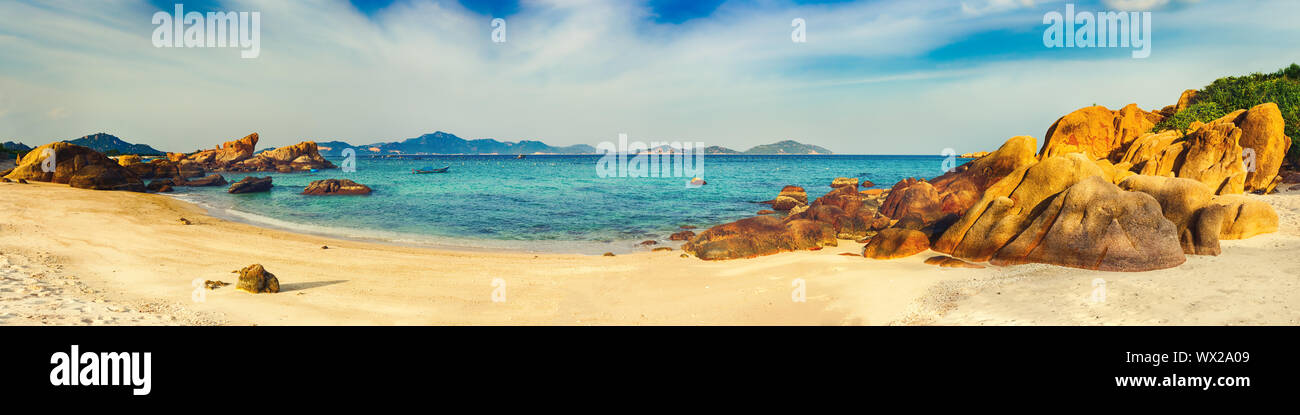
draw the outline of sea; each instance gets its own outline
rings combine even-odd
[[[884,155],[707,155],[697,175],[706,181],[705,186],[688,186],[691,177],[602,177],[597,167],[600,155],[531,155],[519,160],[512,155],[442,155],[397,158],[356,158],[354,172],[336,169],[299,173],[222,173],[231,183],[247,176],[273,176],[273,189],[268,193],[228,194],[225,187],[178,187],[172,196],[203,206],[215,217],[302,233],[357,240],[448,249],[586,254],[624,253],[650,249],[638,243],[649,239],[667,243],[667,238],[683,226],[705,228],[754,215],[787,184],[805,188],[810,200],[829,192],[832,178],[853,177],[875,184],[866,188],[887,188],[906,177],[931,178],[940,175],[945,164],[944,156]],[[310,182],[330,178],[349,179],[373,188],[369,196],[308,196],[299,194]],[[449,167],[446,173],[412,174],[412,169],[423,169]],[[343,160],[330,158],[338,166]]]

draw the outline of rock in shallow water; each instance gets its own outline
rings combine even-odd
[[[325,179],[311,182],[302,193],[304,195],[368,195],[372,193],[372,189],[367,186],[345,179]]]
[[[261,178],[250,176],[233,184],[229,187],[228,192],[234,194],[260,192],[268,192],[272,187],[272,179],[270,176]]]

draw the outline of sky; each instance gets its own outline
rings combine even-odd
[[[305,140],[342,140],[354,144],[396,141],[442,130],[467,139],[540,140],[555,146],[616,141],[619,132],[639,141],[690,141],[739,149],[789,139],[854,154],[933,154],[992,150],[1014,135],[1042,136],[1053,121],[1074,109],[1095,104],[1116,108],[1133,103],[1149,110],[1173,104],[1183,90],[1199,88],[1220,76],[1274,71],[1300,59],[1300,2],[1289,0],[1073,0],[1077,11],[1151,11],[1152,17],[1151,57],[1135,60],[1125,48],[1046,48],[1043,43],[1045,13],[1066,10],[1062,0],[848,1],[740,0],[406,0],[184,1],[186,11],[244,11],[261,13],[260,55],[243,60],[239,48],[158,48],[152,43],[154,12],[173,10],[174,0],[0,0],[0,138],[35,145],[105,132],[167,151],[190,151],[258,132],[263,146],[281,146]],[[793,19],[805,21],[806,43],[792,42]],[[505,43],[492,42],[495,18],[505,19]]]

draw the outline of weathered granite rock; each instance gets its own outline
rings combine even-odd
[[[990,187],[973,207],[965,213],[934,242],[934,250],[959,258],[979,262],[988,261],[1000,249],[1022,232],[1039,213],[1047,200],[1085,178],[1094,176],[1103,177],[1104,171],[1087,156],[1080,153],[1071,153],[1064,156],[1052,157],[1018,170]]]
[[[67,184],[72,187],[99,190],[118,190],[142,192],[146,191],[144,184],[132,171],[122,166],[115,161],[89,148],[63,142],[54,142],[36,148],[26,154],[15,167],[5,177],[17,181],[31,180]],[[53,171],[45,172],[46,149],[53,151],[54,157]]]
[[[271,176],[261,178],[250,176],[234,183],[229,187],[228,192],[233,194],[262,192],[268,192],[273,187]]]
[[[228,184],[227,180],[222,175],[214,173],[208,176],[197,179],[181,181],[174,184],[179,186],[196,187],[219,186],[223,186]]]
[[[1219,239],[1243,239],[1266,233],[1276,232],[1279,224],[1279,217],[1273,207],[1266,203],[1243,195],[1221,195],[1213,198],[1210,203],[1224,207],[1224,215],[1219,235]]]
[[[911,256],[929,249],[929,240],[924,233],[915,230],[896,228],[888,228],[882,230],[872,238],[863,249],[863,256],[872,259],[893,259]]]
[[[325,179],[311,182],[302,193],[304,195],[368,195],[372,193],[372,189],[366,186],[347,179]]]
[[[1155,116],[1138,108],[1135,103],[1118,110],[1110,110],[1102,106],[1086,107],[1075,111],[1057,120],[1047,131],[1042,148],[1039,153],[1039,160],[1076,152],[1083,153],[1093,159],[1115,159],[1123,155],[1123,151],[1133,140],[1146,133],[1156,124]]]
[[[281,290],[278,280],[275,275],[265,270],[261,264],[254,264],[237,271],[239,275],[236,287],[237,290],[253,293],[277,293]]]
[[[1275,178],[1292,143],[1292,139],[1284,134],[1285,121],[1276,103],[1265,103],[1252,108],[1235,120],[1236,125],[1243,131],[1238,144],[1244,149],[1252,149],[1255,154],[1254,171],[1248,171],[1245,179],[1244,190],[1270,192],[1276,187]]]
[[[1222,207],[1209,203],[1214,196],[1212,191],[1202,183],[1193,179],[1139,175],[1129,177],[1118,185],[1121,189],[1145,193],[1155,198],[1161,207],[1163,216],[1175,225],[1184,253],[1200,255],[1219,255],[1221,251],[1219,241],[1220,228],[1225,213]]]
[[[837,245],[833,228],[827,224],[805,219],[792,220],[787,222],[772,216],[758,216],[716,226],[704,231],[682,246],[683,250],[705,260],[749,258],[788,251],[803,250]]]
[[[1159,203],[1151,196],[1145,193],[1124,191],[1100,176],[1086,177],[1052,198],[1024,231],[995,254],[991,261],[995,265],[1010,265],[1028,263],[1041,263],[1104,271],[1143,271],[1170,268],[1181,264],[1187,260],[1179,243],[1176,226],[1162,215]]]

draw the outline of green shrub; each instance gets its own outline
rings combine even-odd
[[[1285,121],[1285,132],[1293,141],[1289,156],[1294,161],[1300,161],[1300,65],[1294,64],[1272,74],[1262,74],[1258,73],[1244,76],[1220,78],[1198,92],[1196,99],[1196,103],[1166,119],[1156,126],[1155,131],[1170,129],[1185,130],[1192,121],[1209,122],[1235,110],[1248,109],[1257,105],[1270,102],[1277,104]]]
[[[1153,128],[1154,131],[1162,131],[1171,129],[1179,131],[1186,131],[1191,123],[1196,121],[1205,122],[1211,121],[1219,118],[1229,113],[1224,110],[1215,102],[1202,101],[1196,103],[1181,111],[1163,120]]]

